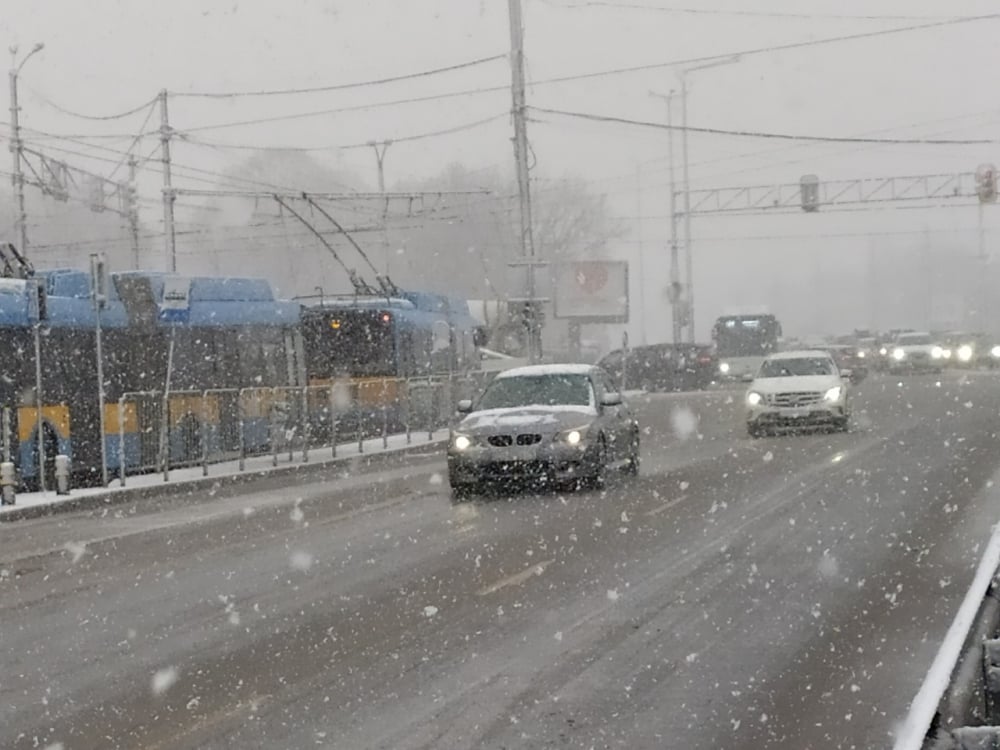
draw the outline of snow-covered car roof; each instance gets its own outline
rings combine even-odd
[[[589,375],[594,369],[594,365],[580,364],[551,364],[547,365],[536,365],[514,368],[498,373],[497,378],[525,377],[551,375]]]
[[[820,357],[821,358],[830,358],[830,354],[828,351],[812,349],[804,349],[802,350],[796,350],[777,353],[769,355],[766,359],[771,360],[795,359]]]

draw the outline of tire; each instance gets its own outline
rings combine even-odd
[[[762,437],[763,433],[762,429],[758,426],[750,423],[748,423],[747,428],[747,433],[750,438],[754,439],[758,439]]]
[[[628,461],[625,468],[625,474],[631,477],[635,477],[639,475],[641,462],[640,447],[640,441],[638,431],[633,436],[632,440],[631,451]]]
[[[837,420],[834,424],[834,430],[837,432],[845,433],[849,432],[849,418],[842,418],[844,419]]]
[[[599,442],[597,458],[593,473],[587,480],[586,485],[589,489],[600,490],[606,486],[607,480],[607,458],[608,454],[607,445],[602,435]]]

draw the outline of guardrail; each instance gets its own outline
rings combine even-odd
[[[971,585],[913,702],[906,718],[898,730],[894,750],[986,750],[1000,747],[1000,613],[1000,524],[994,528]]]
[[[473,397],[488,381],[491,373],[475,373],[465,376],[347,381],[309,386],[225,388],[190,391],[171,391],[167,397],[157,390],[124,393],[117,402],[117,436],[110,430],[109,465],[124,487],[127,475],[162,471],[166,480],[171,469],[200,465],[206,477],[212,464],[238,459],[240,471],[244,471],[248,457],[271,454],[274,467],[285,457],[288,462],[309,462],[311,453],[322,449],[335,458],[338,445],[356,442],[360,453],[364,452],[366,439],[381,437],[383,449],[388,447],[390,434],[404,435],[410,444],[413,432],[424,432],[430,437],[453,418],[458,400]]]

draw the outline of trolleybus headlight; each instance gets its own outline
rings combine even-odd
[[[893,359],[900,361],[905,358],[905,354],[904,350],[900,348],[895,348],[892,353]]]
[[[719,366],[720,373],[724,374],[728,374],[730,371],[730,365],[726,362],[722,362]]]
[[[763,399],[761,394],[756,392],[748,392],[746,399],[749,406],[756,406],[760,404]]]
[[[960,361],[964,362],[968,362],[972,359],[973,353],[973,348],[969,345],[961,345],[957,350],[957,356]]]
[[[457,435],[454,439],[453,444],[454,448],[459,451],[464,451],[468,449],[472,444],[470,438],[464,435]]]

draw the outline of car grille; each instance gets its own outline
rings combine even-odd
[[[542,438],[541,434],[528,433],[515,435],[497,435],[491,436],[486,440],[492,447],[508,447],[514,445],[515,443],[519,446],[528,446],[540,443]]]
[[[784,392],[784,393],[767,394],[767,404],[774,406],[788,408],[794,408],[807,406],[819,403],[822,399],[822,394],[818,392]]]

